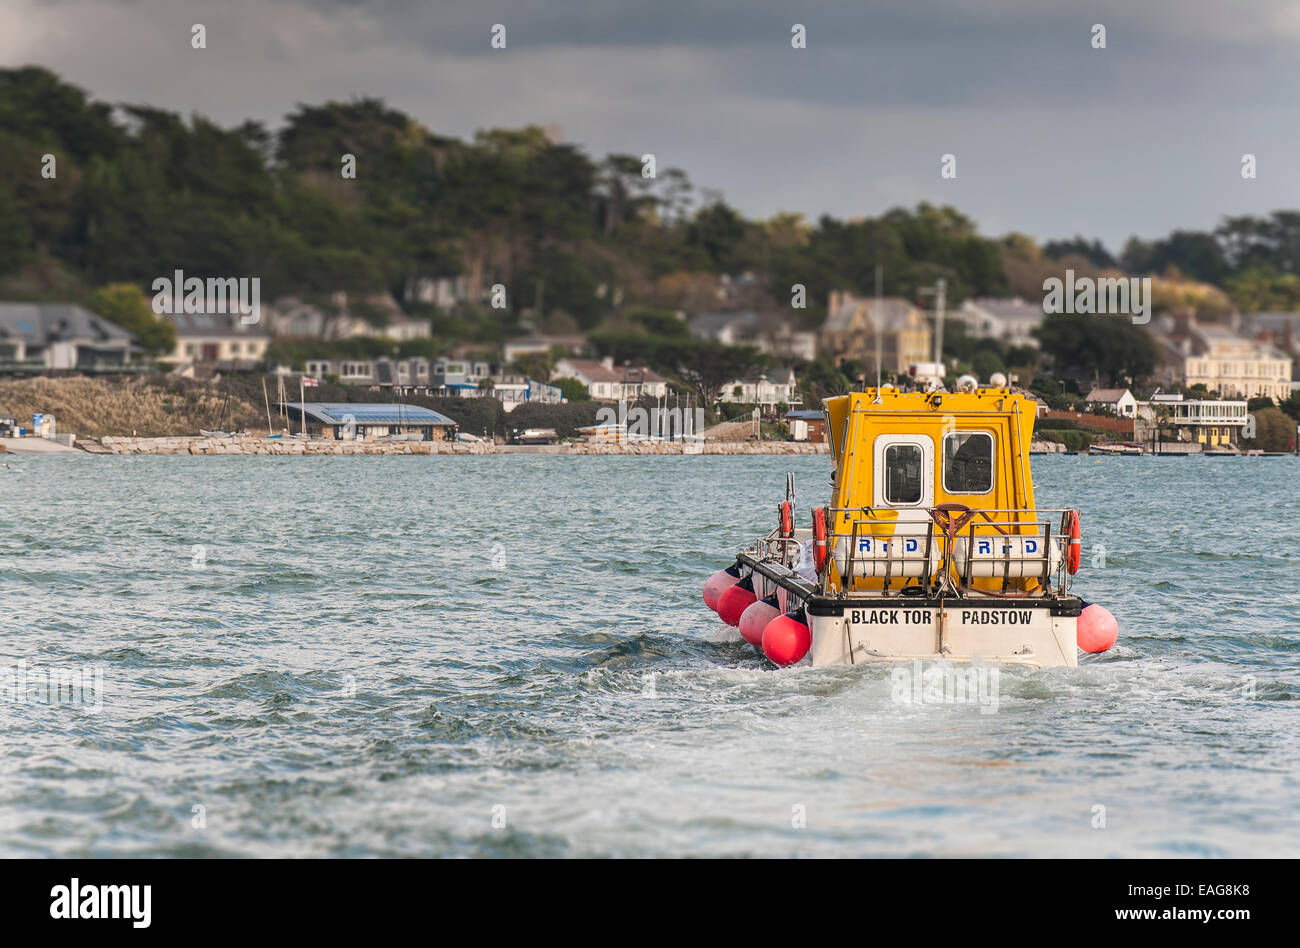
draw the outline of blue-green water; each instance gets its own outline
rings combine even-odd
[[[783,855],[1300,855],[1300,727],[1296,663],[1300,658],[1300,465],[1292,459],[1035,458],[1039,505],[1082,509],[1086,553],[1076,589],[1119,617],[1120,644],[1077,669],[1002,672],[998,709],[894,702],[888,668],[772,669],[701,604],[701,582],[773,519],[787,469],[797,473],[801,512],[826,498],[826,457],[420,457],[300,458],[10,457],[0,476],[0,667],[101,672],[102,688],[62,702],[9,686],[0,709],[0,856]]]

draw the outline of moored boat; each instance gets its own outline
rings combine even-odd
[[[1038,667],[1077,665],[1079,648],[1096,653],[1112,646],[1119,630],[1111,613],[1071,592],[1072,581],[1081,564],[1081,521],[1076,509],[1041,510],[1036,506],[1028,452],[1036,411],[1034,402],[1004,386],[983,387],[966,375],[955,392],[903,392],[887,387],[826,399],[823,404],[834,467],[829,504],[812,509],[810,527],[797,526],[793,477],[788,477],[775,528],[739,553],[733,566],[712,576],[705,588],[705,601],[777,665],[806,661],[816,666],[916,660],[982,661]]]
[[[1109,442],[1090,445],[1087,452],[1092,455],[1115,456],[1140,456],[1144,454],[1143,446],[1134,442]]]

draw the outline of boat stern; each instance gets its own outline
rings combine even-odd
[[[1027,600],[930,600],[897,596],[888,598],[814,599],[808,602],[807,611],[812,640],[810,655],[814,667],[923,659],[961,663],[974,661],[1033,667],[1073,667],[1077,665],[1077,620],[1083,605],[1077,597]]]

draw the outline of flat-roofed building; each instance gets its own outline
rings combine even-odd
[[[1200,445],[1202,449],[1232,449],[1240,443],[1243,429],[1251,423],[1247,400],[1189,399],[1177,393],[1154,393],[1148,401],[1138,403],[1135,436],[1140,442],[1150,441],[1156,431],[1162,440]]]
[[[455,421],[447,416],[427,408],[400,403],[372,403],[282,402],[275,406],[284,410],[293,424],[293,431],[301,431],[305,417],[307,434],[329,437],[339,440],[368,440],[399,435],[418,435],[421,440],[434,440],[435,434],[457,425]]]
[[[794,441],[814,443],[826,443],[826,432],[825,417],[823,412],[812,410],[795,410],[787,413],[786,418],[790,431],[790,438]]]
[[[306,374],[318,378],[332,376],[344,384],[408,391],[429,391],[433,386],[430,360],[422,357],[395,359],[385,357],[378,359],[322,359],[306,360]]]

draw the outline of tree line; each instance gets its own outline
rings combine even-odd
[[[0,70],[0,295],[9,298],[80,300],[143,333],[148,347],[165,352],[169,338],[132,307],[124,283],[147,291],[153,279],[180,268],[193,277],[259,276],[265,301],[288,293],[329,306],[332,293],[390,294],[412,315],[432,319],[435,341],[406,346],[408,355],[465,342],[491,349],[526,330],[588,332],[599,354],[644,361],[703,393],[768,361],[752,349],[735,352],[690,337],[671,314],[718,308],[719,277],[734,277],[727,305],[784,310],[801,329],[820,326],[831,289],[873,294],[879,269],[885,294],[915,299],[919,288],[946,278],[951,306],[976,296],[1041,297],[1043,277],[1069,265],[1085,273],[1160,274],[1173,286],[1162,304],[1212,315],[1234,305],[1242,309],[1300,308],[1300,211],[1227,218],[1212,232],[1178,231],[1157,241],[1131,239],[1118,255],[1084,236],[1040,244],[1021,233],[990,239],[957,209],[924,204],[851,220],[784,213],[762,220],[747,219],[717,192],[695,186],[685,171],[624,153],[594,157],[536,127],[482,130],[468,140],[442,135],[375,98],[297,105],[276,129],[250,120],[233,127],[144,105],[102,103],[43,67]],[[1042,345],[1054,362],[1107,380],[1144,374],[1155,357],[1146,334],[1109,318],[1054,319]],[[952,334],[948,351],[987,370],[1029,357]],[[440,277],[462,280],[467,298],[450,312],[436,311],[419,290]],[[805,367],[829,390],[846,383],[855,369]],[[505,308],[488,306],[490,287],[504,287]],[[1186,291],[1192,279],[1210,290]],[[805,305],[791,305],[796,285]]]

